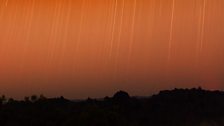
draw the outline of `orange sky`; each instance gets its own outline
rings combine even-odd
[[[0,93],[15,98],[21,98],[26,95],[37,94],[44,94],[49,97],[63,95],[70,98],[103,97],[101,96],[111,95],[116,91],[120,89],[128,91],[133,95],[149,95],[163,89],[168,89],[176,87],[196,87],[200,85],[208,89],[224,89],[224,1],[222,0],[0,0]]]

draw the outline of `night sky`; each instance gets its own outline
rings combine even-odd
[[[107,95],[111,96],[116,90],[123,90],[127,91],[132,95],[150,95],[164,89],[181,88],[188,88],[201,86],[206,89],[217,90],[224,89],[224,0],[0,0],[0,93],[13,98],[22,98],[25,96],[35,94],[43,94],[49,97],[53,97],[62,95],[69,98],[103,97]]]

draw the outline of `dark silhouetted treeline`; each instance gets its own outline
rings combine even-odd
[[[63,97],[55,98],[47,98],[42,95],[38,96],[34,95],[30,97],[25,97],[23,101],[18,101],[11,99],[13,98],[8,99],[3,95],[0,99],[0,126],[224,126],[224,92],[218,91],[207,91],[200,88],[195,89],[176,89],[169,91],[161,91],[159,94],[148,97],[130,97],[128,93],[121,91],[117,92],[113,97],[106,97],[103,99],[89,99],[77,102],[68,100]]]

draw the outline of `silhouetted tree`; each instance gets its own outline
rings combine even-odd
[[[34,102],[36,102],[38,98],[36,95],[32,95],[31,97],[31,101]]]
[[[8,101],[8,103],[14,103],[16,101],[12,98],[9,98]]]
[[[7,100],[5,95],[2,95],[1,98],[4,104]]]
[[[26,102],[30,102],[30,97],[26,96],[25,98],[24,96],[24,101]]]
[[[124,91],[118,91],[118,92],[114,94],[113,99],[121,101],[123,100],[127,100],[131,98],[130,97],[128,93]]]
[[[38,100],[46,100],[47,98],[42,94],[40,95]]]

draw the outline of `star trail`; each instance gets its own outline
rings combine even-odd
[[[117,90],[125,90],[129,92],[133,95],[145,95],[151,94],[163,89],[168,89],[176,87],[195,87],[200,86],[210,89],[224,89],[223,85],[224,67],[224,39],[223,35],[224,31],[224,0],[0,0],[0,92],[8,96],[19,98],[32,94],[44,94],[47,96],[54,96],[63,95],[69,98],[102,97],[100,96],[110,95]]]

